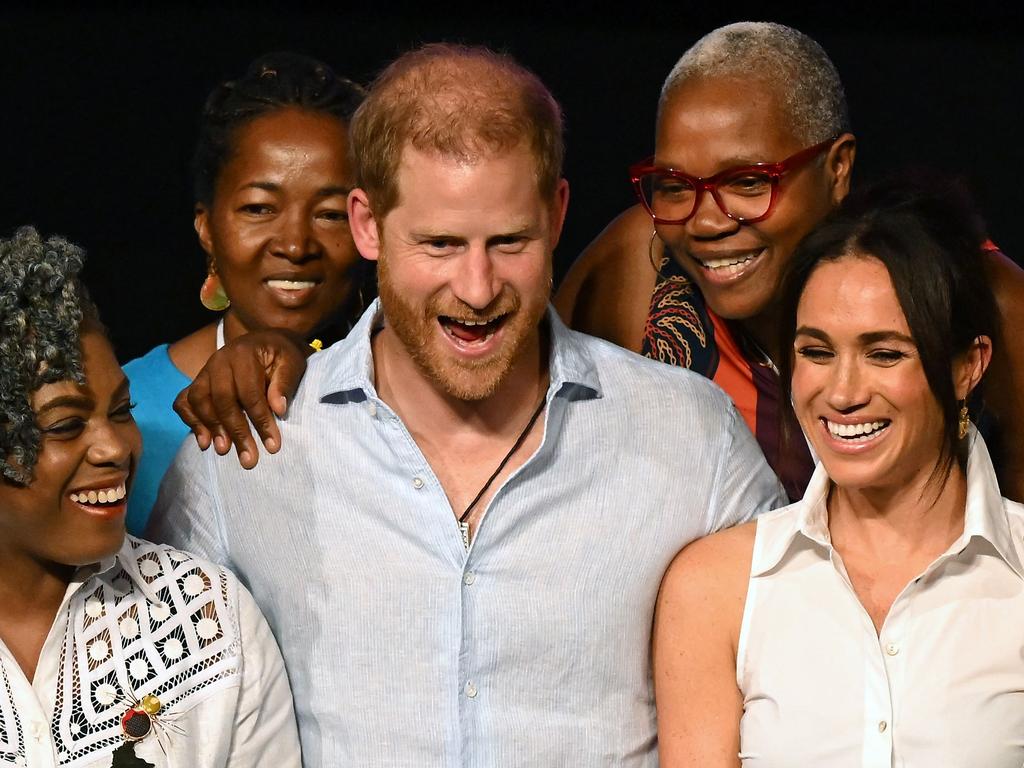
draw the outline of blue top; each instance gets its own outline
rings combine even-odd
[[[680,548],[695,538],[785,503],[785,494],[732,402],[718,387],[700,375],[643,358],[609,343],[568,330],[551,310],[550,380],[541,446],[493,494],[468,552],[443,489],[403,422],[375,391],[370,336],[378,317],[375,302],[347,337],[314,357],[281,426],[282,448],[247,472],[233,455],[221,457],[186,440],[166,477],[150,529],[155,537],[231,565],[249,586],[280,643],[295,697],[304,761],[308,765],[390,765],[456,768],[613,765],[622,768],[654,768],[657,763],[656,726],[649,652],[654,605],[663,573]]]
[[[161,481],[184,438],[189,434],[189,430],[173,410],[172,405],[176,395],[192,381],[175,366],[169,357],[167,344],[163,344],[122,366],[130,383],[131,394],[136,406],[133,414],[143,436],[143,454],[136,471],[128,503],[127,522],[128,533],[140,536],[145,528],[152,508],[155,503]]]

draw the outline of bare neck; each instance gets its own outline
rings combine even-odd
[[[760,351],[767,356],[772,363],[777,366],[779,364],[780,352],[778,344],[779,314],[779,307],[773,303],[762,312],[755,316],[738,321],[738,324],[746,336],[755,343]]]
[[[966,502],[966,477],[960,466],[956,464],[940,489],[928,484],[929,473],[923,472],[912,481],[891,489],[852,490],[833,487],[828,500],[829,526],[834,546],[844,555],[844,550],[854,550],[863,556],[891,563],[915,554],[932,560],[943,552],[963,533]]]
[[[547,388],[548,375],[546,331],[535,334],[496,391],[487,398],[473,401],[461,400],[447,393],[432,379],[423,372],[391,330],[386,326],[373,339],[374,372],[378,394],[401,418],[417,442],[441,443],[455,436],[489,438],[511,436],[523,427],[521,415],[533,412]]]
[[[0,559],[5,565],[0,571],[0,637],[29,680],[33,679],[41,650],[75,571],[74,567],[42,562],[21,553],[4,552]]]

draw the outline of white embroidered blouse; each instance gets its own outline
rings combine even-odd
[[[43,647],[32,683],[0,640],[0,765],[90,768],[111,766],[114,751],[126,742],[123,717],[148,695],[159,699],[159,710],[149,718],[150,732],[133,745],[136,756],[160,768],[211,768],[215,766],[263,766],[283,768],[300,764],[294,712],[283,664],[275,640],[251,596],[231,573],[208,562],[170,548],[128,537],[115,557],[82,571],[71,584]]]
[[[1024,507],[1001,497],[985,442],[972,429],[967,474],[968,485],[964,533],[896,597],[879,633],[854,592],[839,554],[831,547],[826,502],[830,481],[820,464],[802,501],[758,518],[751,573],[737,656],[737,681],[744,698],[739,755],[744,768],[807,766],[837,768],[1021,768],[1024,759]]]

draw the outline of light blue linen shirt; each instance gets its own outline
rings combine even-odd
[[[675,554],[691,540],[786,502],[781,488],[729,398],[711,382],[686,370],[652,362],[608,343],[568,330],[549,309],[551,348],[545,431],[541,447],[494,493],[467,554],[444,491],[408,430],[374,389],[370,338],[377,318],[374,304],[346,339],[315,356],[281,426],[283,448],[247,473],[232,456],[203,453],[187,440],[163,484],[150,532],[156,537],[231,566],[250,587],[279,640],[294,693],[306,766],[488,767],[493,766],[656,766],[656,727],[649,650],[653,610],[662,575]]]

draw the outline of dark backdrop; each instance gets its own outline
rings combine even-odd
[[[483,43],[509,51],[538,73],[564,105],[568,124],[566,173],[572,190],[569,218],[556,259],[557,276],[614,215],[632,203],[625,168],[652,151],[653,119],[660,83],[682,51],[713,26],[744,18],[768,18],[797,26],[818,39],[834,59],[845,82],[859,144],[855,181],[861,183],[902,165],[932,165],[963,176],[974,191],[995,238],[1011,256],[1024,254],[1024,239],[1016,225],[1024,163],[1019,120],[1024,51],[1008,19],[973,3],[959,5],[956,17],[934,17],[927,12],[881,13],[868,4],[841,14],[835,7],[793,11],[777,5],[694,10],[694,3],[636,3],[610,11],[554,4],[532,14],[519,5],[504,11],[457,11],[434,2],[407,8],[359,6],[339,0],[329,5],[220,7],[89,7],[5,8],[0,22],[0,72],[5,98],[0,124],[0,234],[27,222],[85,245],[91,255],[86,275],[123,360],[133,357],[156,343],[180,337],[210,318],[197,300],[204,264],[192,230],[187,164],[195,137],[196,117],[207,92],[219,79],[240,74],[248,60],[268,50],[293,49],[324,59],[342,73],[365,83],[392,56],[423,41],[442,40]]]

